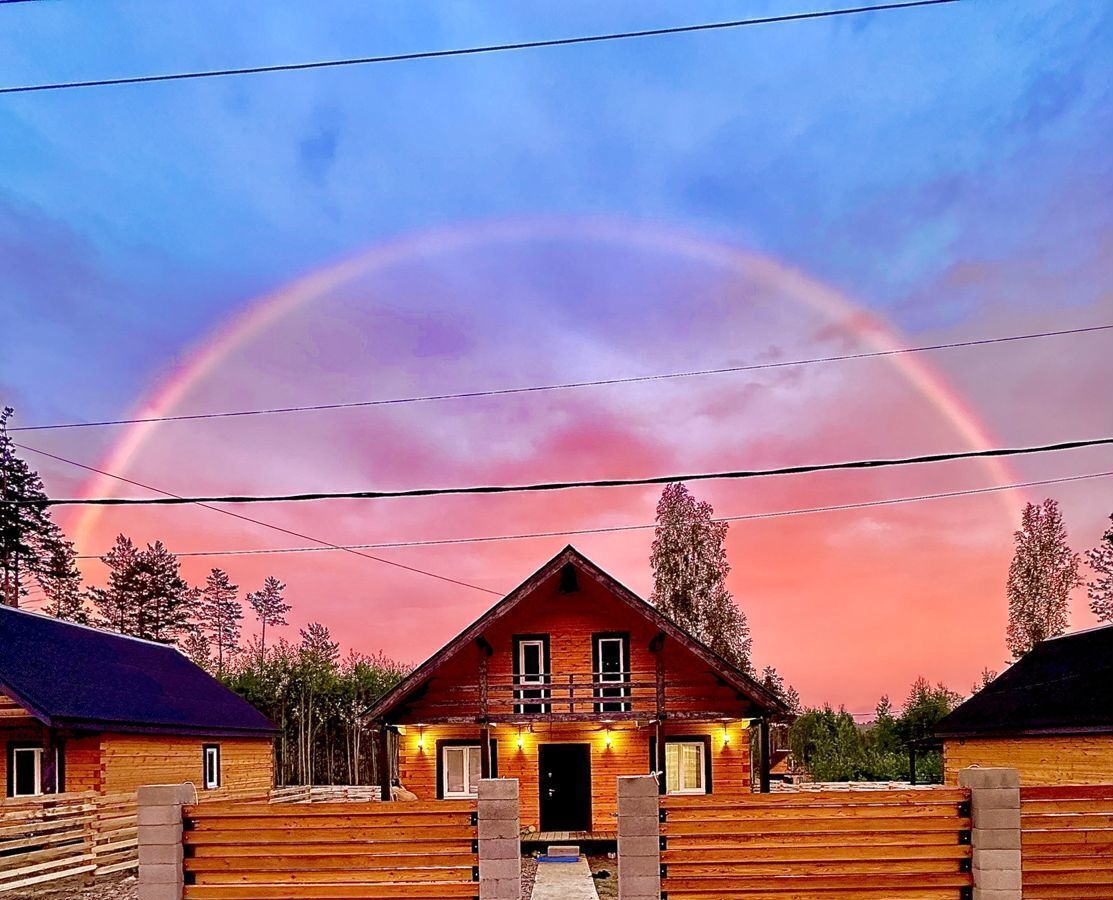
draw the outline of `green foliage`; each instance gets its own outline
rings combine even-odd
[[[906,781],[910,778],[909,747],[915,741],[932,735],[935,724],[961,701],[961,697],[940,684],[933,687],[922,677],[915,681],[899,716],[894,716],[889,697],[881,697],[872,724],[860,727],[843,708],[835,711],[829,706],[819,709],[809,709],[799,716],[789,730],[789,744],[793,757],[815,781]],[[942,781],[942,757],[937,751],[917,755],[917,781]]]
[[[316,623],[311,637],[297,646],[283,640],[264,650],[258,645],[249,647],[224,674],[224,681],[273,721],[279,729],[276,774],[279,784],[352,784],[377,783],[378,775],[367,713],[373,702],[405,676],[408,668],[380,654],[369,656],[353,652],[340,660],[326,628]]]

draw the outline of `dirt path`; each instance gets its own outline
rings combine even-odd
[[[127,875],[114,878],[108,878],[97,881],[93,886],[85,886],[80,879],[68,879],[43,885],[36,888],[30,888],[19,896],[28,900],[137,900],[138,896],[137,882],[134,875]]]

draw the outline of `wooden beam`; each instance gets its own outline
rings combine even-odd
[[[480,709],[480,718],[485,722],[488,718],[490,713],[489,694],[488,665],[488,654],[481,651],[479,657],[479,687]]]
[[[665,636],[664,632],[659,632],[650,643],[650,649],[654,656],[655,670],[655,700],[656,716],[659,721],[664,720],[667,716],[665,690],[665,671],[664,650]]]
[[[53,794],[57,792],[57,758],[55,741],[51,729],[44,725],[41,734],[41,745],[42,749],[40,771],[40,790],[42,794]]]
[[[759,784],[761,793],[770,793],[770,775],[771,753],[769,719],[763,716],[759,721],[759,735],[760,755]]]
[[[485,723],[480,730],[480,738],[481,778],[492,778],[490,730]]]
[[[656,770],[655,774],[658,780],[658,791],[660,795],[665,795],[667,787],[666,756],[666,744],[662,720],[658,719],[656,726],[655,738],[656,742]]]
[[[392,780],[390,746],[390,730],[384,722],[380,727],[377,734],[377,763],[380,789],[382,802],[389,802],[393,800],[392,791]]]

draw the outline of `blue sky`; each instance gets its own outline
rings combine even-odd
[[[17,408],[20,424],[125,415],[251,301],[305,274],[391,239],[488,222],[547,218],[653,224],[765,254],[842,292],[891,323],[911,344],[1113,320],[1113,5],[1099,2],[964,0],[945,6],[654,39],[433,61],[0,97],[0,395]],[[279,63],[560,37],[831,8],[825,0],[663,3],[511,2],[96,2],[42,0],[0,6],[0,86]],[[363,286],[367,291],[423,291],[525,346],[597,314],[594,286],[653,290],[630,274],[639,269],[696,297],[711,289],[676,261],[631,259],[606,248],[581,253],[574,264],[541,246],[461,259],[450,254]],[[1103,337],[945,364],[946,375],[1002,441],[1017,443],[1108,432],[1109,341]],[[272,381],[248,386],[237,368],[238,396],[281,403],[294,386],[346,400],[369,392],[304,381],[278,354],[264,365]],[[37,437],[40,444],[91,463],[107,454],[110,434],[86,432]],[[610,376],[606,329],[593,336],[596,358],[579,349],[553,370],[558,377]],[[502,377],[470,358],[460,370],[430,368],[428,385],[486,386]],[[1070,510],[1088,543],[1109,512],[1108,494],[1078,493]],[[670,367],[718,363],[732,348],[716,346],[705,358],[669,358]],[[55,490],[73,488],[72,473],[43,464]],[[444,349],[460,336],[441,322],[428,339]],[[919,413],[905,409],[904,434],[914,444]],[[536,316],[523,313],[523,298],[538,298]],[[338,335],[349,312],[336,307]],[[1009,536],[990,555],[998,565]],[[443,467],[427,478],[454,480]]]

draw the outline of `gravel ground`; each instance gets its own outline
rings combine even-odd
[[[80,879],[69,879],[43,885],[36,888],[30,888],[19,896],[28,900],[138,900],[137,880],[133,874],[118,877],[99,880],[92,887],[86,887]]]
[[[589,866],[595,878],[595,884],[600,900],[617,900],[618,896],[617,865],[617,860],[603,856],[588,856]],[[604,872],[609,873],[609,877],[598,877]]]
[[[521,892],[521,896],[523,900],[527,900],[531,897],[537,869],[537,862],[534,856],[530,855],[523,855],[522,861]]]

